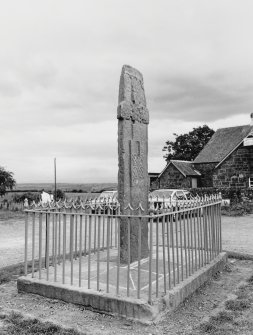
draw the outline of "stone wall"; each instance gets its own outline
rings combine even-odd
[[[242,145],[232,153],[218,168],[214,170],[213,177],[213,187],[249,187],[249,177],[253,177],[253,147],[244,147]]]
[[[191,177],[184,177],[171,163],[166,169],[162,175],[159,180],[159,188],[163,189],[164,188],[190,188],[191,186]]]
[[[253,177],[253,147],[244,147],[241,144],[216,170],[215,167],[218,163],[210,163],[194,164],[195,169],[197,169],[201,174],[200,183],[199,187],[249,187],[249,177]]]
[[[201,178],[200,176],[198,187],[213,187],[213,175],[214,169],[217,164],[218,163],[203,163],[201,164],[194,164],[194,168],[200,172],[201,174]]]

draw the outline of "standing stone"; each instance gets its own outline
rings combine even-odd
[[[142,75],[139,71],[127,65],[124,65],[121,72],[119,91],[119,103],[117,111],[118,125],[118,155],[119,159],[118,182],[118,197],[122,214],[129,214],[129,210],[124,210],[129,204],[135,209],[141,204],[144,210],[141,214],[148,215],[148,195],[149,191],[148,172],[148,133],[149,113],[147,108]],[[139,243],[138,238],[138,218],[131,218],[130,231],[130,263],[138,259],[138,247]],[[120,231],[121,235],[120,242],[120,258],[123,263],[128,262],[128,255],[127,218],[120,218]],[[144,218],[141,221],[141,258],[148,257],[148,220]],[[139,210],[133,210],[130,214],[139,214]]]

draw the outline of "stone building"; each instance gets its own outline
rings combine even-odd
[[[225,128],[218,129],[207,144],[193,162],[194,166],[201,174],[199,187],[253,187],[253,122],[249,125]]]
[[[251,124],[242,126],[223,128],[218,129],[207,144],[193,162],[179,161],[171,160],[158,177],[155,186],[157,188],[179,188],[202,187],[253,187],[253,112],[251,115]]]
[[[169,188],[196,188],[199,183],[199,179],[201,175],[198,171],[194,169],[192,162],[187,161],[175,160],[171,160],[164,169],[159,175],[155,183],[152,184],[152,188],[155,189],[162,188],[160,189]]]

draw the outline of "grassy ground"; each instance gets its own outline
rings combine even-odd
[[[58,329],[59,325],[72,328],[83,334],[124,335],[150,334],[155,335],[162,334],[175,335],[194,335],[207,334],[218,335],[253,334],[253,321],[252,287],[253,261],[230,260],[228,265],[223,273],[218,274],[191,296],[174,311],[163,315],[157,324],[144,325],[101,313],[97,313],[88,308],[42,297],[37,295],[17,293],[15,280],[0,285],[0,312],[7,316],[6,320],[2,319],[4,327],[7,327],[7,334],[61,334]],[[50,333],[47,324],[40,326],[41,332],[35,332],[37,323],[36,319],[43,323],[51,322],[56,333]],[[22,314],[17,323],[16,317],[9,316],[11,310]],[[19,333],[12,332],[20,326]],[[29,320],[31,314],[36,321]],[[27,319],[29,322],[21,322]]]
[[[22,313],[18,312],[13,312],[13,310],[10,314],[4,313],[0,314],[0,321],[4,321],[3,331],[2,329],[1,335],[24,335],[28,334],[35,335],[45,334],[50,335],[80,335],[85,334],[78,331],[73,328],[64,328],[51,322],[44,322],[37,318],[29,317],[24,317]]]

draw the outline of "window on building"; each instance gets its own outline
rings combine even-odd
[[[250,177],[249,180],[249,187],[253,188],[253,177]]]

